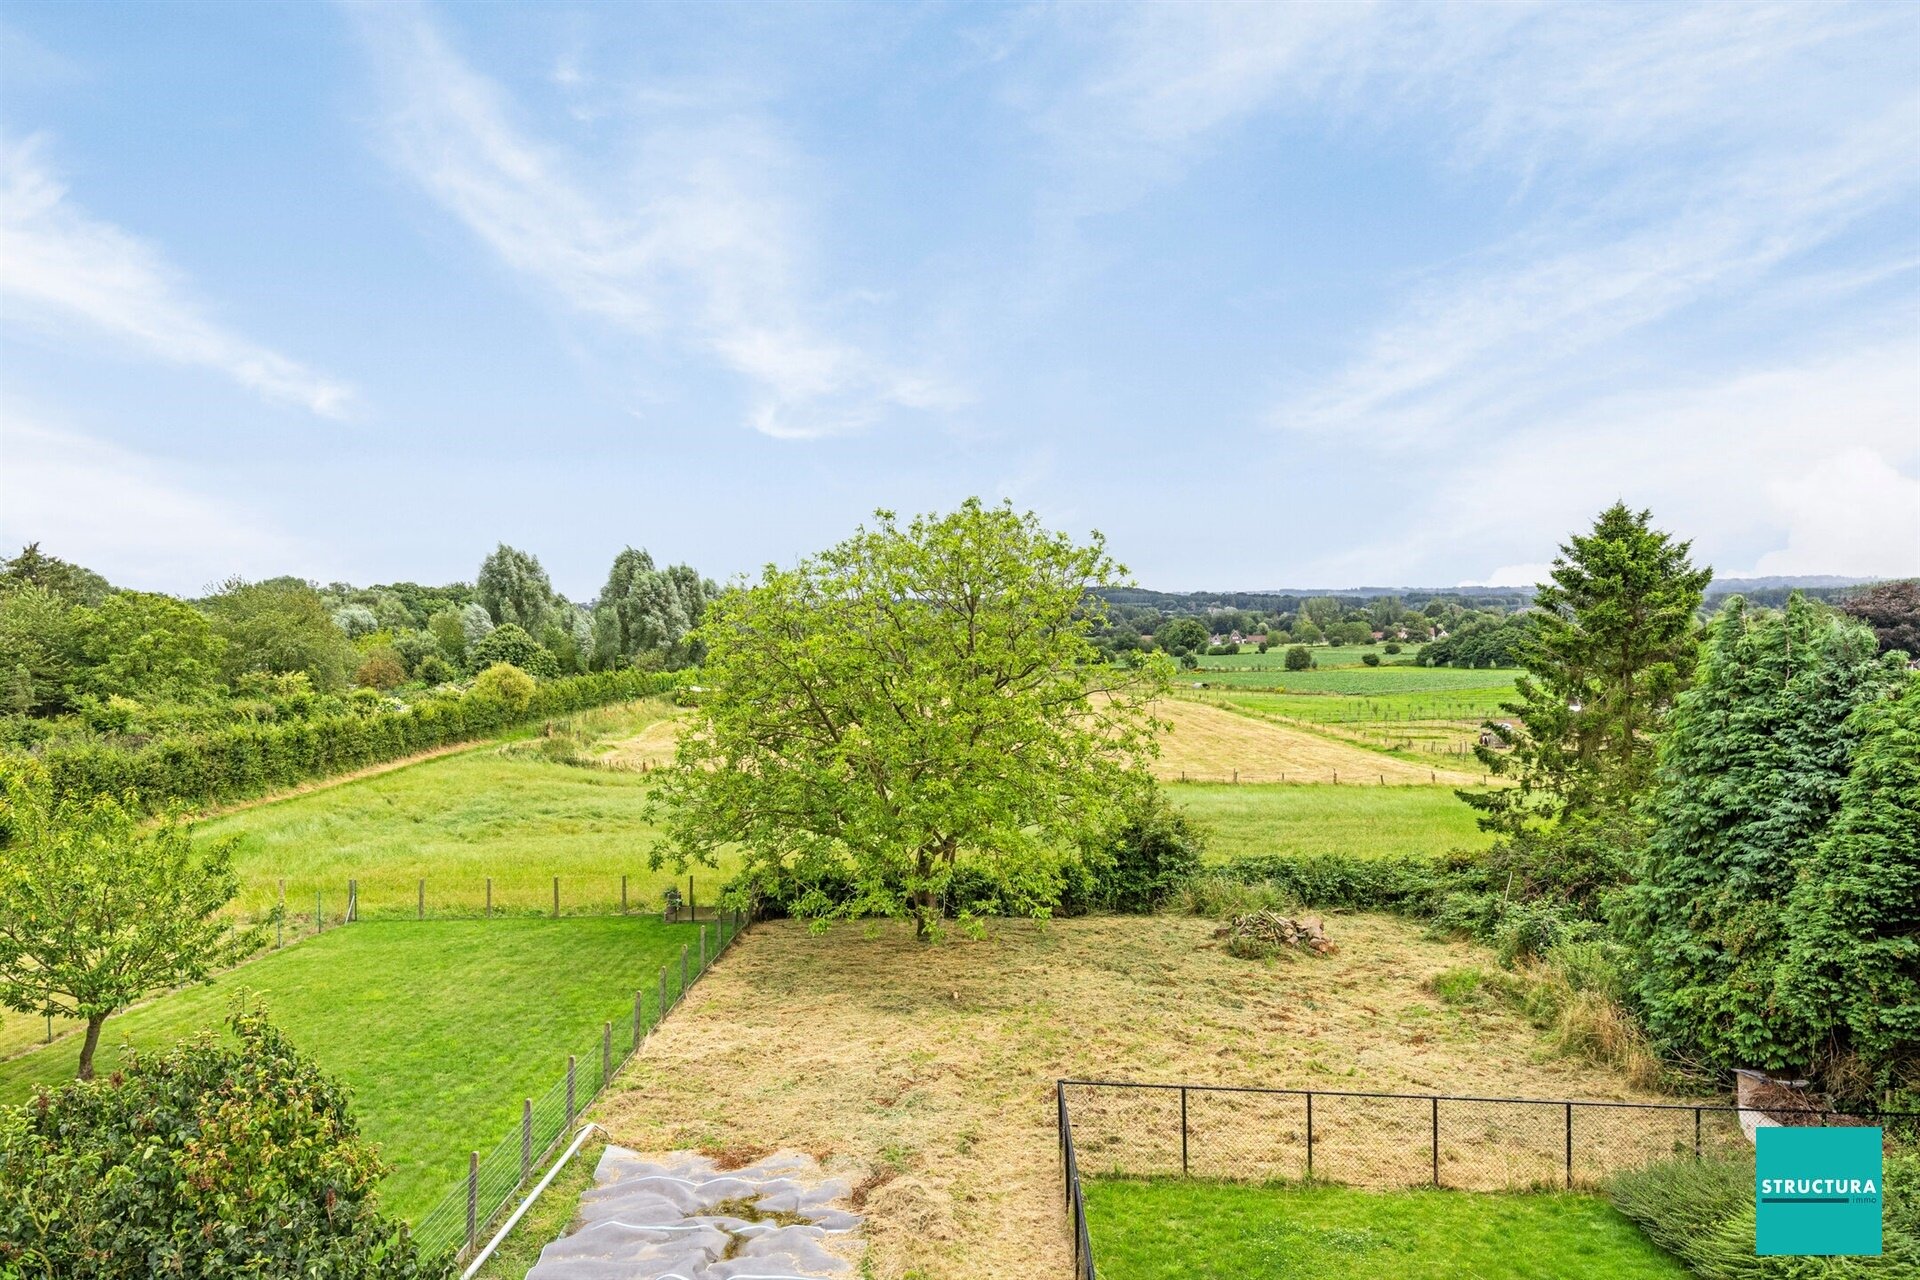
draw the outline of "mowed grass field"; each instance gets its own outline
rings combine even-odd
[[[1168,698],[1157,703],[1153,713],[1170,727],[1159,738],[1160,753],[1152,769],[1162,781],[1311,782],[1404,786],[1470,785],[1482,782],[1481,772],[1451,769],[1442,760],[1414,761],[1247,713],[1237,707],[1224,707],[1182,698]]]
[[[642,990],[651,1019],[659,968],[679,963],[680,948],[698,942],[697,927],[645,918],[607,918],[355,923],[266,955],[201,986],[163,996],[106,1022],[96,1065],[103,1074],[119,1063],[125,1043],[153,1051],[222,1023],[234,992],[253,991],[294,1042],[353,1089],[355,1116],[393,1169],[381,1191],[391,1209],[411,1218],[427,1210],[463,1175],[469,1150],[487,1151],[518,1123],[522,1098],[542,1096],[564,1073],[569,1052],[597,1066],[602,1023],[614,1022],[616,1045],[630,1032],[634,993]],[[68,1081],[77,1069],[79,1036],[72,1033],[40,1049],[0,1062],[0,1102],[23,1102],[38,1085]]]
[[[1220,862],[1249,855],[1334,853],[1365,857],[1405,854],[1435,854],[1458,848],[1479,849],[1489,845],[1491,837],[1476,827],[1474,812],[1447,786],[1177,784],[1166,788],[1171,800],[1210,830],[1209,857]]]
[[[1681,1280],[1690,1273],[1601,1197],[1581,1194],[1481,1194],[1428,1190],[1380,1193],[1323,1185],[1261,1187],[1194,1181],[1091,1179],[1085,1185],[1090,1240],[1102,1280],[1368,1280],[1389,1276],[1405,1280]]]
[[[1427,985],[1448,969],[1495,963],[1484,947],[1428,939],[1415,924],[1373,915],[1330,915],[1326,923],[1338,953],[1258,963],[1227,955],[1211,920],[1171,916],[990,923],[986,937],[923,946],[902,922],[839,926],[820,936],[795,921],[757,924],[701,982],[591,1114],[617,1143],[647,1153],[693,1148],[743,1158],[785,1147],[810,1152],[865,1191],[865,1232],[874,1274],[936,1280],[1021,1280],[1069,1273],[1056,1152],[1054,1082],[1064,1077],[1550,1097],[1641,1098],[1617,1073],[1548,1052],[1533,1027],[1502,1007],[1449,1007]]]

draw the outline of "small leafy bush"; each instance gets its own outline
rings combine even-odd
[[[1920,1269],[1920,1156],[1910,1150],[1890,1149],[1885,1162],[1883,1192],[1883,1254],[1877,1257],[1755,1256],[1754,1164],[1750,1155],[1742,1159],[1676,1159],[1615,1176],[1609,1184],[1608,1195],[1619,1211],[1639,1225],[1652,1240],[1678,1257],[1702,1280],[1850,1280],[1915,1275]]]
[[[509,663],[499,662],[486,668],[475,678],[470,693],[475,699],[496,704],[506,709],[509,715],[517,715],[523,712],[531,702],[536,686],[534,679],[525,671]]]
[[[353,1277],[357,1280],[443,1280],[454,1272],[449,1259],[421,1257],[404,1224],[381,1214],[373,1190],[384,1169],[349,1112],[347,1092],[298,1051],[261,1013],[237,1010],[229,1020],[234,1040],[223,1043],[208,1032],[159,1056],[136,1055],[112,1081],[75,1082],[20,1107],[0,1108],[0,1276],[60,1276],[72,1280],[145,1280],[153,1276],[193,1277],[197,1280],[268,1280],[279,1277]]]
[[[1313,667],[1313,656],[1304,645],[1294,645],[1287,649],[1284,659],[1285,669],[1289,671],[1302,671]]]
[[[1362,654],[1362,664],[1368,667],[1377,667],[1381,665],[1381,658],[1379,654],[1373,653]]]

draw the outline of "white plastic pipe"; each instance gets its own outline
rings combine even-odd
[[[486,1245],[475,1257],[462,1274],[461,1280],[472,1280],[497,1247],[501,1244],[527,1210],[543,1192],[558,1173],[578,1151],[590,1133],[600,1127],[590,1122],[582,1126],[569,1146]]]

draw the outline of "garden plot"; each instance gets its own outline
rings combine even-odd
[[[1337,955],[1257,962],[1227,956],[1207,920],[1171,917],[992,923],[987,938],[920,946],[904,924],[846,925],[820,936],[788,921],[753,928],[653,1037],[593,1113],[619,1143],[643,1152],[694,1149],[745,1163],[780,1149],[804,1150],[851,1184],[875,1275],[984,1280],[1068,1273],[1054,1128],[1054,1082],[1062,1076],[1397,1092],[1642,1099],[1618,1074],[1547,1051],[1531,1026],[1498,1008],[1449,1008],[1421,986],[1447,969],[1492,963],[1484,948],[1425,939],[1417,928],[1385,916],[1328,915]]]

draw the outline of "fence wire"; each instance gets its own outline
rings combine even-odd
[[[687,947],[683,961],[669,965],[637,991],[631,1016],[608,1024],[566,1058],[563,1072],[542,1097],[523,1100],[520,1118],[489,1151],[471,1153],[466,1169],[447,1171],[452,1185],[440,1201],[414,1223],[413,1236],[424,1254],[452,1252],[463,1260],[515,1195],[544,1167],[546,1159],[574,1127],[579,1118],[643,1044],[646,1037],[683,998],[695,980],[731,945],[746,923],[733,914],[713,923],[715,932],[705,950]]]
[[[1434,1186],[1476,1191],[1595,1188],[1614,1174],[1679,1157],[1713,1159],[1752,1150],[1736,1106],[1423,1095],[1060,1080],[1057,1099],[1065,1198],[1075,1239],[1075,1276],[1091,1280],[1094,1272],[1080,1183],[1083,1177],[1182,1177],[1241,1182],[1319,1181],[1376,1189]],[[1811,1111],[1786,1118],[1791,1123],[1815,1125],[1881,1124],[1894,1142],[1920,1142],[1920,1113],[1855,1114]]]

